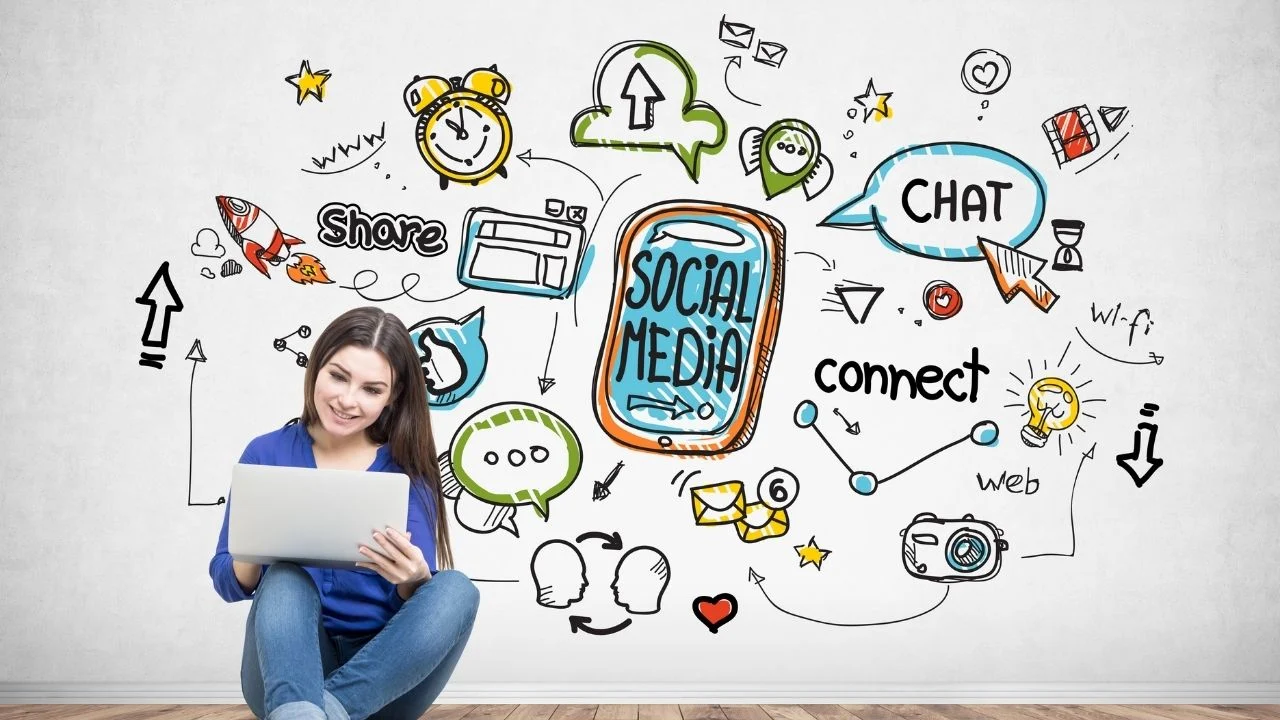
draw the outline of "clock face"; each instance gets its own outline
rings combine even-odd
[[[511,146],[511,128],[506,114],[495,103],[470,92],[462,91],[451,94],[432,114],[422,116],[419,122],[418,139],[420,151],[427,162],[439,173],[453,180],[473,182],[486,179],[498,170],[509,154]]]

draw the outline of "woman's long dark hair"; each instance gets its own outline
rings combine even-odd
[[[425,387],[419,356],[406,327],[398,317],[375,307],[359,307],[343,313],[328,325],[315,342],[304,379],[304,407],[300,422],[307,428],[320,421],[313,397],[318,373],[341,348],[351,345],[378,351],[387,359],[393,374],[393,386],[388,404],[378,419],[366,432],[374,443],[389,445],[392,457],[433,503],[426,508],[434,521],[438,570],[454,566],[436,449],[433,437]]]

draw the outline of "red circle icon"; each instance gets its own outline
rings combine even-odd
[[[950,283],[942,280],[938,280],[930,283],[924,290],[923,303],[926,310],[933,318],[941,320],[949,319],[959,313],[963,303],[961,295],[957,289]]]

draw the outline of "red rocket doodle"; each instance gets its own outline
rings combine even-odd
[[[299,238],[283,233],[273,219],[264,211],[253,203],[235,197],[217,196],[216,201],[224,223],[229,233],[241,248],[248,262],[265,276],[270,277],[266,264],[278,265],[290,256],[290,247],[305,242]]]

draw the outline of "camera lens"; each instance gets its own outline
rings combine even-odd
[[[978,569],[984,564],[990,553],[990,545],[985,537],[970,530],[962,529],[953,534],[949,540],[946,551],[946,559],[948,564],[958,572],[972,572]]]

